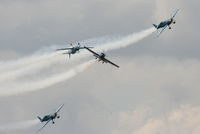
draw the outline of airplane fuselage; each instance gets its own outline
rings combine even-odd
[[[106,62],[102,59],[104,59],[106,55],[103,53],[102,53],[98,56],[95,55],[95,56],[98,60],[104,62],[102,63]]]
[[[101,53],[99,57],[100,58],[102,59],[105,58],[106,55],[103,53]]]
[[[71,54],[75,54],[78,50],[79,52],[79,48],[77,47],[73,47],[75,48],[71,48],[70,53]]]
[[[82,47],[76,46],[78,47],[75,47],[71,48],[69,52],[70,54],[74,54],[80,50],[81,49],[85,49]]]
[[[157,26],[157,30],[158,29],[165,27],[166,25],[170,27],[171,24],[176,22],[175,21],[174,19],[168,19],[170,20],[163,21]]]
[[[69,59],[70,58],[72,54],[77,54],[75,53],[79,52],[80,49],[85,49],[85,47],[81,47],[79,43],[78,42],[78,46],[74,46],[71,44],[72,47],[70,48],[64,48],[58,49],[56,50],[66,51],[62,54],[68,54],[69,55]],[[90,48],[94,48],[92,47],[87,47]]]
[[[55,113],[53,114],[47,115],[42,118],[41,121],[42,122],[49,121],[50,120],[54,120],[57,116],[57,114]]]
[[[119,66],[105,58],[107,56],[103,53],[99,54],[93,51],[87,47],[83,47],[85,48],[92,53],[93,53],[94,57],[98,60],[96,61],[102,61],[102,63],[109,63],[114,66],[118,68],[119,68]]]

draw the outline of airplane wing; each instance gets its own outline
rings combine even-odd
[[[64,54],[70,54],[70,52],[63,52],[65,53],[61,53]]]
[[[84,47],[79,47],[79,49],[87,49]]]
[[[51,120],[48,120],[37,132],[41,131]]]
[[[87,47],[83,47],[85,48],[89,51],[94,54],[95,57],[99,57],[100,55],[93,51]]]
[[[56,51],[65,50],[69,50],[73,48],[62,48],[60,49],[56,49]]]
[[[177,9],[175,13],[172,15],[172,20],[174,18],[180,9]]]
[[[63,108],[64,104],[63,103],[55,113],[57,113]]]
[[[86,47],[88,48],[84,47],[80,47],[79,49],[84,49],[91,48],[95,48],[93,47]]]
[[[102,60],[107,63],[109,63],[114,66],[118,68],[119,68],[119,66],[105,58],[102,59]]]
[[[159,37],[163,31],[167,28],[167,26],[166,24],[164,28],[163,26],[163,29],[158,33],[157,37]]]

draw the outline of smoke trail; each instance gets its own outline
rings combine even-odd
[[[1,61],[0,66],[0,72],[7,70],[15,69],[21,67],[36,63],[41,62],[45,60],[49,60],[48,59],[58,55],[59,54],[61,53],[55,52],[46,52],[42,54],[35,54],[31,56],[16,60],[12,61],[7,61],[9,62],[3,61]]]
[[[29,74],[40,71],[42,69],[51,65],[55,62],[56,62],[55,60],[56,58],[59,62],[59,59],[55,57],[57,57],[61,54],[57,52],[53,52],[55,53],[46,53],[41,55],[41,54],[38,55],[36,54],[30,57],[28,57],[17,60],[6,62],[1,62],[0,65],[0,81],[7,81],[7,79],[11,80],[12,79],[18,79],[16,78],[24,75]],[[50,59],[53,59],[54,57],[54,62],[49,62]],[[60,56],[59,58],[61,59]]]
[[[61,56],[57,56],[61,53],[60,52],[53,52],[55,53],[46,52],[45,54],[41,55],[36,54],[36,55],[19,60],[11,62],[8,62],[0,66],[0,72],[4,71],[0,76],[0,82],[4,82],[2,84],[6,84],[8,85],[1,85],[0,90],[1,96],[9,95],[27,92],[41,89],[45,88],[72,77],[77,74],[75,71],[77,69],[73,69],[67,72],[61,74],[57,74],[53,75],[50,79],[45,73],[45,78],[41,80],[39,80],[40,76],[37,77],[38,81],[32,80],[32,78],[28,77],[27,78],[28,82],[23,82],[19,83],[19,77],[28,75],[29,74],[38,72],[46,67],[48,71],[48,69],[57,68],[53,65],[58,62],[62,60]],[[117,49],[124,47],[126,47],[135,43],[140,40],[141,40],[150,35],[156,30],[153,27],[146,30],[142,31],[138,33],[134,33],[124,37],[120,37],[113,39],[109,38],[93,39],[92,41],[88,40],[82,43],[82,45],[84,45],[88,46],[88,44],[94,43],[94,47],[96,43],[96,47],[93,49],[96,51],[106,50],[105,51]],[[84,58],[91,54],[85,50],[79,54],[73,55],[72,59],[68,61],[73,61],[79,59]],[[80,68],[85,68],[80,65],[82,67],[75,67],[82,72]],[[62,56],[65,57],[66,55]]]
[[[0,74],[0,82],[3,81],[13,80],[18,78],[19,77],[24,76],[30,74],[34,74],[38,72],[43,69],[50,67],[51,67],[52,64],[59,62],[63,62],[63,58],[61,56],[57,55],[56,57],[52,57],[52,55],[49,55],[49,59],[48,60],[38,61],[38,63],[32,64],[31,64],[17,68],[12,68],[14,69],[9,68]],[[51,61],[51,59],[52,58],[55,60]],[[39,57],[38,58],[39,60]],[[47,60],[47,57],[46,58]]]
[[[104,49],[105,51],[119,49],[119,48],[128,47],[128,46],[133,44],[145,38],[146,37],[147,37],[152,34],[152,33],[156,31],[157,30],[153,27],[151,28],[150,28],[146,30],[142,31],[138,33],[134,33],[125,37],[121,38],[118,39],[107,43],[102,45],[103,46],[100,46],[96,48],[97,50],[100,49]]]
[[[0,81],[7,81],[7,79],[11,80],[12,79],[17,79],[18,77],[37,72],[45,68],[46,67],[50,67],[54,64],[61,61],[61,56],[57,56],[63,52],[58,52],[54,53],[46,52],[45,54],[41,55],[36,55],[19,60],[5,63],[0,66],[0,72],[4,71],[0,76]],[[120,37],[112,39],[110,38],[105,38],[97,39],[82,41],[81,44],[84,45],[88,46],[88,44],[94,44],[91,46],[97,46],[93,49],[98,52],[104,50],[106,50],[105,51],[117,49],[124,47],[126,47],[148,36],[153,33],[156,29],[153,27],[146,30],[142,31],[138,33],[134,33],[124,37]],[[90,53],[89,53],[85,51],[81,53],[73,56],[71,60],[75,60],[87,57]]]
[[[0,96],[4,96],[17,95],[17,94],[29,92],[38,90],[43,89],[56,84],[63,81],[71,78],[82,72],[87,69],[93,64],[95,60],[92,60],[90,61],[77,66],[70,70],[59,74],[56,74],[48,78],[44,79],[39,79],[36,81],[32,80],[28,81],[25,81],[21,83],[15,83],[4,86],[1,86],[0,92]]]
[[[18,130],[22,130],[30,128],[34,126],[35,126],[40,123],[38,119],[34,119],[36,120],[31,120],[15,123],[9,124],[1,126],[0,127],[0,132],[14,131]]]
[[[101,52],[102,50],[105,51],[113,50],[122,48],[127,47],[134,44],[135,43],[149,36],[157,30],[153,27],[150,28],[145,30],[144,30],[138,33],[133,33],[129,35],[123,37],[113,38],[102,38],[99,40],[92,40],[95,41],[91,45],[95,47],[93,50],[97,52]],[[79,59],[84,58],[90,54],[91,53],[82,52],[78,55],[74,55],[73,58],[73,60],[75,60]],[[86,46],[88,46],[87,42],[82,45],[86,44]]]

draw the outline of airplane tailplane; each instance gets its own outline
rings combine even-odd
[[[38,116],[37,117],[42,123],[42,118]]]
[[[155,24],[152,25],[156,28],[157,28],[159,27]]]

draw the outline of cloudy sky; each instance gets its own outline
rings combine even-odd
[[[195,0],[188,1],[184,0],[92,0],[83,1],[79,0],[36,0],[32,1],[24,0],[0,0],[0,57],[1,67],[5,64],[11,65],[18,63],[12,61],[23,59],[29,57],[39,51],[57,46],[62,46],[69,43],[104,37],[120,36],[124,36],[144,30],[152,27],[152,24],[168,18],[178,7],[180,11],[176,18],[177,24],[172,26],[172,30],[167,30],[157,39],[155,39],[156,33],[128,47],[107,52],[109,59],[120,65],[120,69],[116,69],[109,65],[95,64],[91,66],[87,70],[72,78],[39,91],[26,93],[13,96],[0,96],[1,118],[0,123],[0,127],[10,123],[19,124],[54,111],[58,107],[64,102],[65,106],[61,112],[61,119],[57,120],[55,125],[50,124],[41,133],[46,133],[51,134],[55,133],[86,134],[181,134],[200,134],[200,114],[199,91],[200,69],[199,38],[199,26],[200,11],[199,2]],[[26,66],[26,63],[13,68],[11,73],[0,71],[1,75],[0,80],[1,87],[12,84],[11,80],[7,79],[2,82],[3,75],[12,76],[12,81],[19,80],[12,73],[14,71],[21,72],[25,69],[33,71],[24,78],[19,79],[40,80],[64,70],[68,70],[92,58],[90,57],[74,62],[68,62],[67,56],[54,57],[60,60],[50,66],[45,66],[49,61],[42,60],[37,63]],[[38,125],[23,129],[8,129],[0,131],[0,134],[22,134],[33,133],[42,126]],[[38,69],[37,64],[43,64],[43,68]],[[36,67],[39,71],[30,70]],[[13,89],[18,89],[14,84]]]

